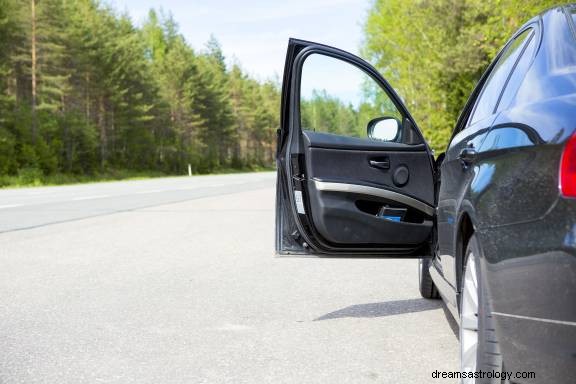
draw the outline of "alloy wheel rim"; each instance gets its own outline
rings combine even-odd
[[[468,256],[463,283],[463,288],[461,305],[460,328],[460,350],[461,372],[475,372],[477,367],[478,331],[478,277],[474,253],[470,252]],[[475,378],[467,378],[462,380],[462,384],[475,384]]]

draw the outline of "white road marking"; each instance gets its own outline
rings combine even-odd
[[[78,197],[71,199],[74,201],[88,200],[93,199],[106,198],[111,196],[109,195],[91,195],[93,196],[88,196]]]
[[[41,190],[39,191],[30,191],[25,193],[25,195],[33,196],[42,195],[53,194],[53,191],[47,190]]]
[[[13,208],[22,206],[24,204],[11,204],[9,205],[0,205],[0,209],[2,209]]]
[[[147,190],[134,192],[134,194],[145,194],[154,193],[162,192],[166,191],[161,189],[157,189],[155,190]]]
[[[202,185],[187,186],[174,189],[175,190],[188,190],[202,188],[211,188],[227,186],[230,186],[239,185],[252,183],[249,181],[233,181],[235,182],[223,183],[218,183],[214,184]]]

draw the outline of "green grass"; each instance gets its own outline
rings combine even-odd
[[[256,166],[251,166],[240,168],[221,168],[207,174],[231,174],[236,173],[257,172],[268,172],[276,170],[276,168],[274,167],[266,167],[258,166],[254,165]]]
[[[64,174],[60,173],[51,175],[44,175],[40,172],[34,169],[23,169],[16,175],[0,175],[0,188],[8,188],[31,187],[85,183],[127,180],[144,179],[156,177],[164,177],[169,175],[159,172],[141,172],[125,170],[116,170],[90,175]]]
[[[111,170],[91,175],[66,174],[62,173],[47,175],[43,175],[41,171],[35,168],[26,168],[20,170],[17,175],[0,175],[0,188],[14,188],[33,187],[63,185],[73,184],[130,180],[148,179],[159,177],[163,177],[186,176],[183,174],[172,174],[156,171]],[[272,171],[274,168],[258,167],[246,167],[241,169],[231,168],[222,168],[210,173],[201,173],[204,174],[219,174],[268,171]]]

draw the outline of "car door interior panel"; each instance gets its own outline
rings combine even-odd
[[[321,132],[317,132],[312,130],[303,130],[303,137],[305,141],[305,145],[309,147],[319,148],[336,149],[372,150],[379,150],[385,147],[389,150],[396,151],[419,151],[426,152],[426,144],[410,144],[394,142],[385,142],[373,141],[361,138],[343,136],[335,134]]]
[[[389,85],[368,63],[346,52],[319,44],[292,39],[289,44],[283,89],[282,127],[279,133],[277,215],[277,253],[282,254],[307,254],[329,256],[381,256],[420,257],[430,255],[435,215],[435,173],[432,153],[402,101]],[[355,83],[360,98],[330,80],[331,76],[344,79],[363,79]],[[369,93],[362,93],[362,89],[370,89]]]
[[[318,189],[322,184],[316,181],[308,181],[308,187],[312,220],[316,229],[323,238],[332,244],[355,245],[371,244],[382,245],[417,245],[426,240],[432,228],[431,216],[417,209],[397,201],[372,194],[364,194],[353,191],[330,189]]]
[[[429,156],[424,146],[420,145],[413,146],[399,143],[380,143],[362,139],[340,137],[344,148],[331,148],[323,145],[327,136],[336,136],[331,134],[303,131],[305,147],[307,177],[324,181],[337,181],[358,183],[390,190],[413,197],[430,205],[434,204],[434,190],[430,187],[433,182]],[[370,150],[363,149],[358,142],[371,143]],[[348,140],[355,143],[352,145],[343,145]],[[318,139],[322,144],[317,144]]]
[[[303,131],[308,195],[312,221],[319,234],[330,244],[359,245],[365,244],[382,245],[416,245],[422,243],[429,236],[432,226],[434,191],[427,187],[432,184],[432,173],[427,169],[430,163],[424,146],[414,146],[398,143],[385,143],[309,131]],[[332,142],[337,143],[336,148],[331,147]]]

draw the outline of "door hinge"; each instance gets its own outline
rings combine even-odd
[[[294,175],[292,176],[293,180],[300,182],[302,182],[306,181],[305,176],[304,174],[300,174],[298,175]]]

